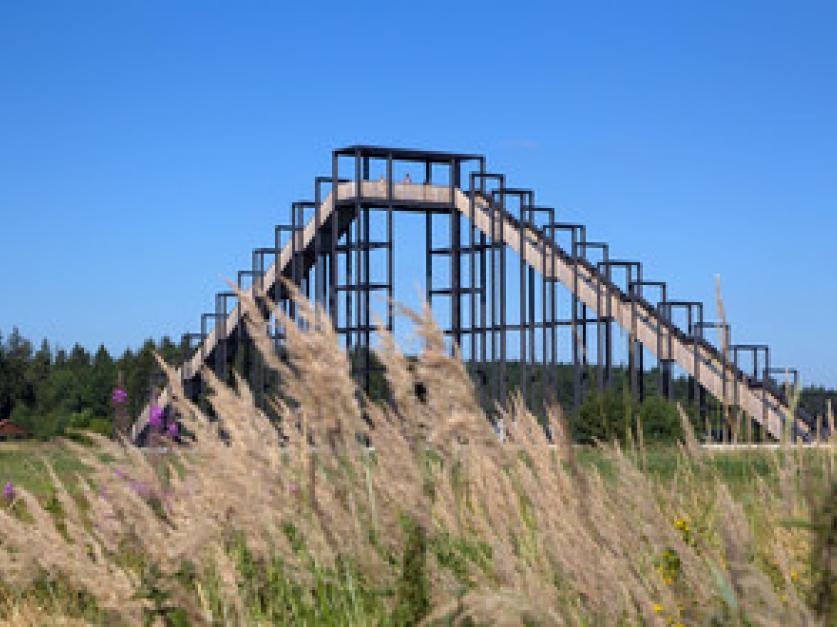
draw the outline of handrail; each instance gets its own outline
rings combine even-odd
[[[720,350],[704,338],[694,335],[688,335],[672,321],[659,315],[655,307],[642,296],[633,295],[634,302],[646,311],[645,321],[652,321],[675,337],[683,344],[697,343],[699,347],[709,354],[709,360],[699,351],[700,366],[712,368],[717,374],[716,363],[725,364],[736,380],[745,380],[750,390],[755,387],[741,367],[737,366],[729,359],[724,359]],[[617,295],[622,302],[629,302],[631,298],[616,283],[612,281],[591,262],[583,257],[574,257],[566,252],[556,240],[547,236],[544,229],[539,229],[529,221],[524,221],[523,228],[531,239],[530,244],[537,245],[544,243],[552,247],[557,256],[567,263],[581,265],[590,276],[579,274],[579,278],[591,286],[597,283],[605,287],[608,296]],[[490,215],[486,208],[493,208],[496,215],[509,222],[515,230],[520,230],[521,224],[519,218],[497,204],[480,194],[476,193],[486,206],[478,208],[486,215]],[[776,386],[769,383],[765,386],[768,393],[778,404],[776,411],[785,423],[788,418],[780,409],[789,405],[784,393],[780,393]],[[801,408],[797,407],[793,422],[794,432],[805,438],[806,434],[798,429],[797,420],[803,421],[811,430],[816,422]]]

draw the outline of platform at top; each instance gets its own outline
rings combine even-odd
[[[485,155],[415,149],[367,145],[353,145],[334,150],[335,156],[354,156],[358,154],[363,157],[386,159],[391,155],[394,160],[438,163],[449,163],[453,161],[485,161]]]

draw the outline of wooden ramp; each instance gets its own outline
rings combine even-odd
[[[337,183],[337,195],[341,202],[409,203],[416,205],[445,205],[456,208],[460,214],[488,238],[500,239],[538,273],[556,281],[594,312],[606,311],[622,329],[658,358],[676,363],[686,373],[696,379],[709,394],[727,404],[733,402],[775,439],[781,439],[785,428],[792,428],[793,436],[808,440],[811,436],[811,427],[791,412],[782,394],[764,385],[755,385],[714,347],[680,330],[662,315],[657,306],[634,294],[630,294],[609,280],[600,268],[562,248],[546,229],[524,224],[485,196],[453,186],[403,182],[390,185],[384,178],[375,181],[363,180],[359,191],[355,181]],[[328,223],[334,211],[333,189],[319,204],[319,219],[312,218],[292,235],[297,241],[288,241],[275,256],[275,261],[267,267],[262,280],[264,289],[277,294],[281,292],[277,284],[282,276],[288,276],[293,252],[311,250],[318,230]],[[235,335],[239,321],[239,305],[222,320],[218,320],[194,354],[182,367],[180,374],[185,379],[192,379],[219,342]],[[147,422],[148,408],[133,427],[137,434]],[[158,402],[166,404],[169,398],[164,390]],[[253,296],[253,287],[244,291]]]

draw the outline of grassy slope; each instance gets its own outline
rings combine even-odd
[[[53,487],[45,466],[44,461],[52,465],[58,476],[67,481],[68,487],[72,489],[73,483],[72,477],[83,467],[72,454],[55,443],[35,441],[22,441],[20,442],[0,442],[0,481],[4,485],[10,481],[16,486],[24,486],[41,499],[53,493]]]
[[[84,468],[71,453],[55,443],[35,441],[0,442],[0,483],[12,482],[17,486],[24,486],[40,498],[52,494],[53,489],[43,461],[50,463],[58,475],[72,489],[74,476]],[[753,489],[757,475],[770,481],[776,479],[771,459],[774,452],[746,451],[713,453],[709,457],[709,463],[727,483],[735,496],[746,497]],[[650,475],[664,482],[674,476],[678,462],[678,447],[674,445],[659,445],[646,449],[643,469]],[[612,476],[613,472],[601,451],[591,447],[580,447],[578,453],[580,461],[597,466],[607,476]]]

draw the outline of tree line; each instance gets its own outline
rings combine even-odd
[[[121,371],[128,396],[128,410],[132,416],[137,415],[147,401],[153,373],[156,367],[153,356],[155,350],[171,363],[180,363],[182,349],[167,336],[158,341],[146,340],[138,350],[127,349],[115,359],[102,344],[93,354],[77,343],[67,350],[44,339],[37,347],[15,328],[5,337],[0,331],[0,419],[10,418],[14,423],[31,431],[36,437],[47,438],[77,429],[93,430],[109,435],[112,431],[113,409],[111,403],[112,392],[117,382],[117,374]]]
[[[152,378],[156,370],[153,352],[157,351],[170,363],[177,365],[182,361],[182,347],[166,336],[156,342],[148,338],[138,350],[127,349],[116,359],[101,344],[93,355],[77,343],[67,350],[44,339],[37,348],[15,328],[6,338],[0,331],[0,420],[8,418],[43,439],[78,429],[88,429],[111,435],[113,412],[111,397],[120,371],[128,397],[127,407],[130,416],[137,416],[148,401]],[[623,424],[625,411],[620,383],[612,393],[602,398],[591,393],[572,423],[579,439],[597,424]],[[679,424],[673,409],[655,399],[656,374],[646,371],[647,402],[637,409],[648,424]],[[822,416],[827,399],[837,408],[837,391],[819,386],[804,388],[799,404],[813,414]],[[572,406],[572,368],[566,365],[558,367],[553,381],[555,397],[565,408]],[[236,355],[234,367],[247,379],[252,356],[245,343],[243,351]],[[375,400],[384,400],[386,383],[377,371],[372,377],[369,394]],[[685,398],[689,383],[684,379],[673,382],[677,398]],[[513,389],[518,379],[515,364],[507,364],[508,389]],[[538,387],[535,380],[544,375],[536,371],[531,385]],[[265,387],[275,391],[278,382],[272,381]],[[595,432],[595,436],[601,438],[607,434]]]

